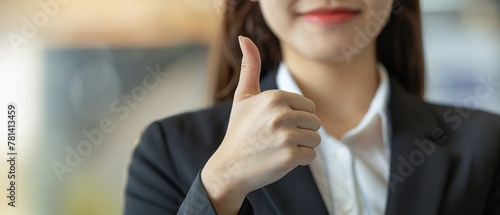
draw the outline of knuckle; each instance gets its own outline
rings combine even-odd
[[[277,90],[272,90],[270,91],[266,91],[267,97],[267,104],[273,107],[284,104],[285,99],[283,93]]]
[[[273,129],[277,129],[284,126],[285,125],[289,124],[289,121],[292,116],[292,114],[286,111],[282,112],[281,112],[273,116],[270,121],[271,125],[271,126]]]
[[[285,168],[288,168],[296,166],[297,154],[297,152],[296,147],[288,147],[283,154],[283,156],[282,163]]]
[[[296,138],[294,137],[296,136],[293,132],[287,131],[285,132],[284,132],[282,136],[282,140],[281,142],[285,145],[290,145],[294,142]]]
[[[243,60],[241,63],[241,70],[244,71],[249,69],[249,65],[248,62]]]

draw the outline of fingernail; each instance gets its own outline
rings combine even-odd
[[[242,42],[243,36],[239,35],[238,38],[240,47],[242,44]]]
[[[245,50],[245,48],[243,44],[243,39],[244,37],[240,35],[241,36],[238,36],[239,43],[241,51],[243,56],[246,54],[244,54],[245,52],[244,48]]]

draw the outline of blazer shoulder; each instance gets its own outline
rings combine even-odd
[[[500,132],[500,115],[485,111],[473,108],[458,107],[440,104],[425,102],[429,108],[441,121],[455,129],[463,125],[468,126],[473,125],[484,129],[484,125],[485,126],[498,132]]]
[[[460,139],[462,140],[457,142],[474,142],[474,144],[461,145],[465,148],[474,147],[484,148],[479,150],[490,150],[490,153],[496,153],[500,157],[500,116],[489,112],[476,109],[470,109],[461,107],[457,107],[438,104],[426,103],[431,112],[438,121],[445,133],[448,134],[456,140]]]
[[[205,130],[207,129],[226,126],[228,121],[231,109],[231,102],[225,102],[210,107],[192,111],[185,112],[166,117],[155,122],[164,129],[173,129],[188,132],[192,132],[200,129]]]
[[[206,108],[177,114],[161,119],[157,120],[149,125],[144,132],[142,136],[155,136],[162,140],[163,144],[167,144],[167,147],[190,150],[196,150],[209,148],[212,149],[216,149],[222,140],[226,130],[229,119],[231,108],[231,102],[225,102]]]

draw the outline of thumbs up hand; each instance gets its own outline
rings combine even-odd
[[[278,180],[299,165],[308,165],[316,156],[314,148],[318,146],[321,140],[317,131],[321,125],[319,118],[315,115],[315,104],[310,100],[300,95],[279,90],[269,90],[261,93],[259,82],[261,63],[259,50],[249,38],[239,36],[239,40],[243,55],[240,78],[234,97],[228,128],[224,139],[219,147],[206,164],[201,173],[201,178],[208,195],[218,214],[237,214],[246,195],[250,192],[272,183]]]

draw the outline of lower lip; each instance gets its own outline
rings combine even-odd
[[[302,15],[303,18],[308,21],[312,23],[322,25],[326,25],[343,24],[348,22],[360,14],[360,12],[354,11],[345,11],[341,12],[331,12],[311,13]]]

